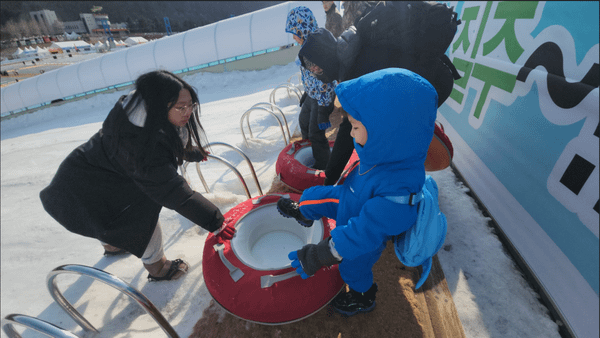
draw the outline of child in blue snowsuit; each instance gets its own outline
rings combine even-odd
[[[315,169],[324,170],[327,165],[330,154],[330,150],[329,143],[325,134],[326,129],[330,127],[329,116],[333,110],[334,90],[337,82],[323,83],[310,73],[310,71],[300,65],[299,59],[295,62],[300,66],[301,75],[305,91],[301,105],[301,111],[299,117],[299,121],[302,137],[311,141],[312,150],[315,161],[313,168]],[[302,45],[308,35],[318,29],[318,25],[314,16],[311,10],[304,6],[299,6],[294,8],[288,13],[285,31],[289,33],[293,34],[295,41]]]
[[[375,295],[377,287],[373,280],[372,267],[379,259],[388,241],[408,230],[416,222],[418,206],[393,202],[385,197],[420,193],[426,177],[424,163],[433,134],[437,109],[437,92],[427,80],[409,70],[388,67],[339,84],[335,91],[342,108],[346,112],[351,123],[355,148],[360,159],[359,165],[350,172],[343,185],[311,187],[303,192],[299,203],[283,198],[278,201],[279,210],[285,217],[293,217],[304,226],[311,226],[313,221],[325,216],[336,220],[336,228],[331,231],[331,236],[316,244],[307,244],[302,249],[290,253],[289,257],[303,279],[315,274],[321,267],[338,264],[341,276],[351,290],[338,295],[331,303],[338,312],[348,315],[371,311],[375,306]]]

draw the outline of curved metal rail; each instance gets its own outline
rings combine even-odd
[[[253,107],[246,111],[242,116],[240,120],[240,127],[246,146],[248,146],[248,144],[246,136],[243,129],[243,124],[244,118],[252,112],[258,110],[266,111],[267,112],[273,116],[277,121],[280,127],[283,137],[285,145],[289,144],[289,140],[286,137],[281,120],[277,117],[274,112],[266,108],[262,107]],[[253,138],[252,133],[249,125],[248,125],[251,138],[252,136]]]
[[[229,167],[236,175],[241,182],[245,191],[247,197],[251,200],[251,195],[249,191],[248,187],[240,172],[235,168],[235,166],[225,159],[219,156],[208,154],[208,158],[212,158],[215,159]],[[199,168],[199,163],[196,163],[196,168],[202,182],[207,193],[211,193],[210,189],[206,183],[202,174]],[[189,181],[186,168],[190,162],[186,162],[180,167],[182,171],[182,175]],[[260,191],[262,191],[259,184],[257,179],[257,184]]]
[[[159,325],[168,336],[174,338],[179,338],[179,336],[155,306],[151,303],[149,299],[136,289],[116,276],[102,270],[96,268],[80,265],[70,264],[72,265],[63,265],[56,268],[47,275],[47,286],[53,298],[85,331],[89,332],[98,333],[98,330],[85,319],[69,302],[61,293],[56,284],[56,277],[60,274],[67,273],[83,275],[87,276],[104,283],[112,287],[125,294],[136,301]]]
[[[275,108],[279,112],[283,119],[288,135],[288,140],[291,140],[291,134],[289,128],[288,122],[286,117],[282,110],[276,105],[272,103],[268,102],[261,102],[253,105],[251,108],[264,106],[268,106],[271,110],[273,113]],[[247,126],[248,124],[248,128],[250,131],[249,113],[246,118]],[[252,138],[251,130],[250,134]]]
[[[14,328],[15,323],[36,331],[49,337],[60,338],[79,338],[78,336],[53,324],[37,318],[19,314],[8,314],[2,321],[2,327],[4,331],[9,338],[23,338]]]
[[[294,86],[298,87],[304,84],[302,82],[301,73],[299,72],[290,77],[287,81],[289,83],[293,85],[294,85],[291,80],[293,79],[291,78],[297,77],[298,81],[298,84]]]
[[[249,167],[254,180],[258,189],[259,195],[263,195],[263,194],[259,181],[252,163],[248,156],[239,148],[235,146],[222,142],[212,142],[208,144],[209,147],[216,146],[224,146],[229,148],[235,151],[242,156],[245,160]],[[199,166],[197,163],[197,168],[199,171]]]
[[[196,162],[196,168],[200,179],[206,192],[210,194],[210,189],[207,184],[200,170],[199,169],[199,163]],[[190,184],[190,180],[188,175],[187,174],[187,166],[188,166],[190,162],[185,162],[183,165],[179,166],[180,170],[182,173],[182,175],[188,183],[189,184]]]
[[[298,102],[300,102],[302,95],[302,94],[298,88],[294,85],[288,82],[289,83],[284,83],[279,85],[274,88],[270,95],[269,102],[272,102],[273,104],[277,103],[275,101],[275,92],[279,89],[285,88],[288,92],[288,96],[290,96],[290,90],[294,92],[298,98]]]

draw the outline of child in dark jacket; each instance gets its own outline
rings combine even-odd
[[[329,116],[333,110],[334,91],[337,81],[329,81],[325,83],[319,80],[314,76],[304,67],[297,60],[300,70],[305,91],[305,95],[301,101],[301,111],[299,117],[299,121],[302,138],[310,140],[313,154],[315,161],[313,168],[321,170],[325,169],[329,160],[330,152],[329,144],[325,132],[331,125],[329,121]],[[286,32],[293,34],[294,40],[302,45],[305,42],[308,35],[318,29],[318,25],[314,16],[311,10],[304,6],[299,6],[292,9],[288,14],[286,24]]]
[[[289,257],[302,278],[308,278],[324,266],[338,264],[341,276],[351,290],[335,297],[331,304],[338,312],[348,315],[374,310],[377,285],[373,280],[372,267],[379,259],[388,241],[410,229],[416,222],[418,207],[414,205],[396,203],[385,197],[418,193],[425,182],[424,162],[434,129],[437,109],[437,93],[431,84],[422,77],[406,69],[387,68],[339,84],[336,89],[337,97],[352,126],[351,134],[361,163],[350,172],[343,185],[313,187],[304,191],[299,203],[282,197],[278,202],[278,208],[285,217],[293,217],[305,226],[311,226],[313,221],[325,217],[336,219],[336,228],[331,231],[331,236],[316,244],[308,244],[299,250],[290,253]]]

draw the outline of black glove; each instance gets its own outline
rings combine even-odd
[[[319,106],[318,109],[318,126],[320,130],[325,130],[331,127],[331,124],[329,120],[329,117],[333,111],[334,107],[333,101],[329,106]]]
[[[183,155],[184,160],[188,161],[189,162],[200,162],[206,160],[206,159],[202,154],[199,148],[196,147],[190,150],[184,150],[184,157]]]
[[[308,95],[307,92],[304,92],[304,93],[301,98],[299,102],[299,106],[301,107]]]
[[[315,274],[322,266],[329,266],[340,263],[341,261],[334,257],[330,250],[329,243],[331,237],[329,237],[316,244],[307,244],[302,249],[289,253],[288,257],[292,262],[292,267],[295,267],[297,272],[301,275],[302,279],[306,279]]]

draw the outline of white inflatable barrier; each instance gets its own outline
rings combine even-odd
[[[251,56],[292,44],[294,41],[291,34],[285,32],[285,25],[287,14],[292,8],[302,5],[312,10],[320,26],[324,26],[325,14],[320,2],[302,1],[298,2],[288,2],[156,40],[144,44],[105,54],[97,58],[64,67],[24,80],[1,89],[1,116],[48,104],[53,100],[67,99],[106,88],[111,88],[129,84],[142,74],[157,69],[163,69],[175,72],[186,71],[225,62],[231,58]]]

